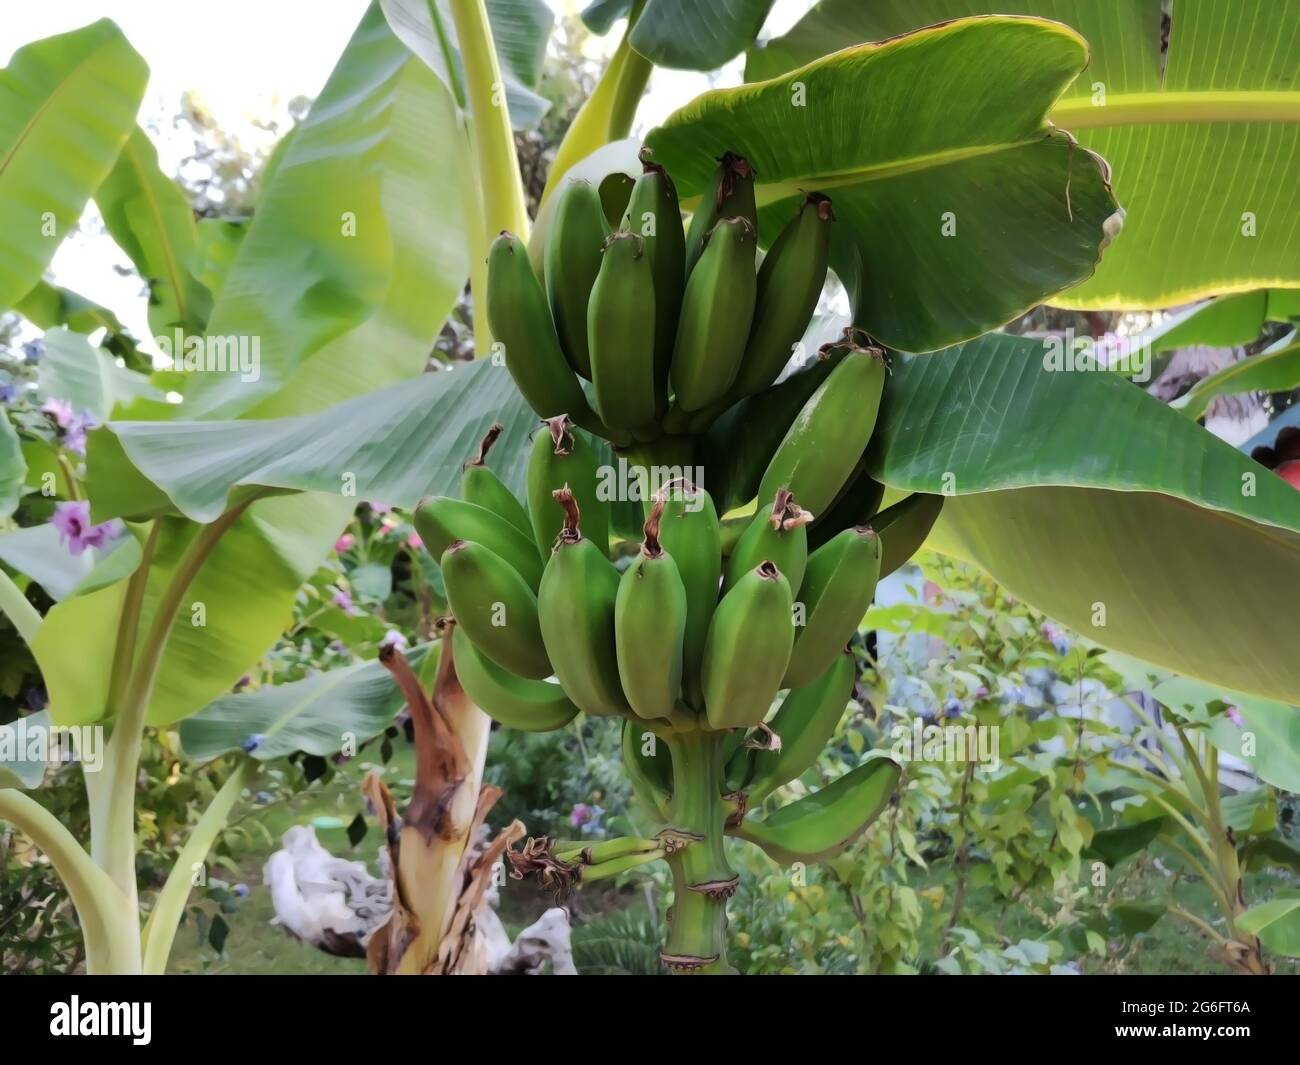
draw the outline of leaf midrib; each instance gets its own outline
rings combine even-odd
[[[1054,123],[1071,130],[1137,125],[1209,122],[1267,122],[1300,123],[1300,91],[1240,90],[1223,89],[1219,90],[1164,90],[1128,93],[1106,93],[1104,104],[1096,105],[1088,95],[1059,100],[1048,116]]]

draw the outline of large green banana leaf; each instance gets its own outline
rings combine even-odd
[[[377,6],[371,7],[267,188],[209,322],[210,333],[261,337],[261,377],[256,383],[198,373],[191,378],[183,410],[279,416],[323,408],[363,389],[386,386],[418,373],[467,273],[462,230],[456,224],[461,186],[455,149],[462,141],[445,88],[392,36]],[[358,500],[344,493],[346,469],[329,468],[332,481],[324,492],[258,500],[233,523],[190,585],[169,638],[151,702],[150,721],[167,724],[196,711],[229,688],[272,644],[291,618],[295,593],[328,551]],[[45,619],[34,650],[50,688],[52,714],[61,723],[96,720],[111,711],[104,688],[125,582],[60,602]],[[141,631],[145,631],[198,528],[187,520],[165,519],[145,593]],[[150,483],[123,462],[120,479],[95,480],[98,441],[91,439],[89,491],[95,511],[104,511],[103,498]],[[220,448],[228,448],[259,423],[228,422]]]
[[[179,328],[186,334],[201,334],[211,307],[211,295],[192,273],[198,237],[193,213],[183,191],[159,168],[157,151],[146,133],[137,126],[124,146],[112,171],[94,195],[110,235],[128,256],[150,288],[148,321],[155,335],[170,336]]]
[[[66,400],[76,412],[88,411],[98,422],[107,419],[115,406],[140,398],[162,400],[164,396],[150,382],[146,375],[119,366],[109,354],[91,344],[85,335],[62,328],[48,329],[44,338],[45,352],[40,362],[38,388],[42,398]]]
[[[38,281],[62,239],[78,221],[87,201],[111,170],[134,125],[148,75],[147,66],[111,21],[104,19],[72,32],[36,41],[17,50],[9,66],[0,72],[0,234],[0,310],[12,308]]]
[[[118,355],[129,357],[138,362],[148,362],[147,358],[137,354],[137,343],[112,311],[71,290],[40,281],[16,304],[14,309],[39,328],[46,330],[64,325],[75,332],[89,334],[100,328],[106,329],[108,334],[101,345]]]
[[[696,0],[646,0],[630,36],[630,44],[639,53],[659,66],[706,71],[719,67],[742,52],[757,35],[776,0],[727,0],[701,3]],[[605,35],[617,20],[628,16],[633,8],[633,0],[593,0],[582,12],[582,20],[593,33]]]
[[[1059,20],[1083,34],[1092,53],[1088,68],[1051,109],[1050,120],[1111,163],[1117,197],[1127,213],[1124,233],[1091,278],[1053,301],[1071,307],[1127,308],[1166,306],[1209,294],[1300,283],[1300,184],[1295,178],[1300,135],[1300,5],[1286,0],[1175,0],[1167,28],[1162,23],[1162,0],[822,0],[790,33],[751,53],[746,77],[768,78],[838,49],[911,31],[943,20],[983,14],[1032,14]],[[1167,33],[1169,49],[1162,55],[1161,40]],[[995,61],[988,71],[1002,74]]]
[[[6,518],[14,512],[25,489],[25,481],[27,474],[27,464],[24,458],[20,441],[6,411],[0,409],[0,518]]]
[[[549,100],[535,92],[541,80],[546,48],[554,23],[554,12],[541,0],[486,0],[485,5],[496,48],[512,125],[519,130],[535,127],[550,107]],[[464,72],[449,0],[379,0],[393,33],[429,66],[438,78],[463,104]]]
[[[958,21],[886,42],[847,49],[768,82],[707,93],[675,113],[646,139],[688,203],[706,187],[720,154],[728,148],[746,155],[756,167],[761,239],[770,242],[808,189],[831,196],[835,211],[831,263],[850,295],[857,323],[896,349],[928,352],[977,336],[1090,275],[1120,221],[1104,162],[1046,123],[1047,111],[1088,62],[1085,42],[1069,28],[1043,20],[999,17]]]
[[[261,376],[251,383],[234,374],[200,373],[189,381],[183,413],[187,417],[268,417],[322,408],[345,397],[417,375],[468,274],[464,210],[463,136],[449,91],[390,31],[378,4],[372,4],[307,119],[298,127],[262,198],[208,322],[209,335],[258,338]]]
[[[894,358],[877,432],[867,456],[871,474],[894,489],[949,494],[929,542],[938,549],[978,564],[1011,592],[1102,644],[1184,674],[1283,702],[1300,703],[1300,661],[1288,619],[1300,581],[1300,494],[1272,473],[1127,381],[1105,371],[1055,371],[1042,343],[1005,335],[991,335],[934,356]]]
[[[340,493],[347,488],[352,504],[366,498],[409,507],[427,495],[458,494],[463,464],[477,452],[479,441],[495,420],[507,427],[491,454],[491,465],[522,496],[529,437],[537,423],[504,366],[486,359],[431,374],[344,402],[313,415],[247,421],[115,422],[91,434],[87,481],[97,521],[117,516],[141,516],[174,507],[193,520],[207,522],[223,513],[240,487]]]
[[[180,736],[187,757],[201,762],[241,748],[254,736],[260,739],[250,754],[263,762],[299,751],[328,757],[342,750],[348,736],[357,745],[384,730],[406,703],[386,667],[373,659],[323,671],[300,680],[221,697],[181,723]],[[425,660],[437,646],[428,644],[410,649],[405,656],[416,671],[426,667]]]

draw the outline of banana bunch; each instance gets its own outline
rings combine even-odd
[[[425,500],[414,524],[440,564],[455,625],[448,643],[466,693],[503,726],[535,730],[558,729],[580,713],[622,720],[624,762],[636,795],[663,827],[658,835],[595,849],[536,839],[511,860],[519,874],[537,872],[558,887],[663,858],[673,870],[675,902],[664,960],[675,972],[717,971],[725,962],[725,899],[736,887],[721,840],[728,835],[746,839],[780,862],[821,860],[848,845],[888,804],[901,770],[889,758],[870,758],[832,784],[769,813],[766,800],[811,768],[853,696],[859,661],[849,648],[880,580],[911,557],[938,518],[943,497],[917,494],[888,499],[867,465],[889,374],[884,352],[854,327],[788,372],[826,281],[834,215],[829,197],[807,193],[761,255],[754,168],[744,157],[726,152],[685,227],[676,189],[669,175],[643,150],[643,173],[620,194],[570,180],[559,193],[543,247],[530,250],[504,232],[489,251],[486,308],[492,336],[525,399],[542,419],[528,454],[524,499],[514,496],[485,460],[500,431],[494,426],[464,470],[461,497]],[[640,532],[614,512],[608,451],[634,472]]]

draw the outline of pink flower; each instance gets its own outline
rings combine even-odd
[[[334,605],[345,613],[350,615],[355,613],[353,601],[349,593],[345,590],[337,587],[334,592],[333,599]]]
[[[372,512],[379,514],[386,514],[392,509],[389,504],[377,502],[372,502],[369,504]]]
[[[942,601],[944,597],[943,589],[936,583],[927,579],[924,583],[922,591],[922,598],[925,603],[936,604]]]
[[[405,542],[408,547],[418,550],[424,546],[418,533],[412,531],[407,537]]]
[[[72,555],[80,555],[87,548],[101,548],[107,541],[116,537],[119,533],[118,522],[112,521],[96,525],[90,525],[90,504],[85,501],[71,501],[58,504],[50,523],[59,531],[61,543],[66,543]]]
[[[353,534],[349,533],[343,533],[335,543],[334,547],[334,551],[341,554],[355,545],[355,538]]]
[[[408,643],[405,637],[401,633],[396,630],[389,630],[381,642],[381,647],[394,647],[399,651],[404,650],[408,647]]]
[[[1236,706],[1229,706],[1225,712],[1225,716],[1239,728],[1244,728],[1244,721],[1240,712]]]
[[[61,429],[66,429],[74,417],[74,413],[71,406],[67,401],[58,399],[49,399],[43,405],[41,410],[50,415]]]
[[[64,435],[64,446],[75,453],[84,456],[86,448],[86,434],[88,430],[97,426],[99,422],[88,412],[84,412],[73,417],[66,427]]]

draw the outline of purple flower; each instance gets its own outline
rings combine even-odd
[[[1244,721],[1238,707],[1229,705],[1225,712],[1225,716],[1239,728],[1244,728]]]
[[[74,412],[69,402],[59,399],[51,398],[42,405],[41,411],[51,416],[60,429],[67,429],[74,417]]]
[[[339,588],[334,589],[333,599],[334,605],[345,613],[351,615],[355,613],[355,608],[350,594],[346,590]]]
[[[250,753],[260,747],[264,739],[263,734],[252,734],[241,744],[242,748],[246,753]]]
[[[89,429],[96,427],[99,423],[89,412],[84,412],[73,417],[64,429],[64,446],[78,455],[85,455],[86,445],[86,434]]]
[[[981,700],[987,698],[989,694],[988,688],[983,685],[979,685],[971,694],[972,699],[977,700]]]
[[[591,821],[594,815],[593,807],[584,803],[579,803],[574,805],[569,818],[571,826],[575,828],[579,828]]]
[[[386,514],[391,511],[392,507],[388,504],[379,502],[371,502],[369,505],[372,512],[378,514]]]
[[[7,382],[0,385],[0,403],[8,404],[14,401],[17,396],[17,390],[13,384]]]
[[[90,504],[85,501],[71,501],[58,504],[50,522],[59,532],[61,542],[66,543],[72,555],[81,555],[87,547],[100,549],[107,541],[116,537],[120,531],[116,520],[93,526],[90,522]]]
[[[43,341],[39,340],[33,340],[23,344],[22,349],[26,363],[31,364],[35,364],[43,355],[45,350]]]
[[[388,630],[381,642],[381,647],[393,647],[400,651],[407,649],[409,643],[404,636],[396,630]]]
[[[1050,622],[1045,622],[1041,628],[1041,633],[1052,645],[1057,654],[1063,657],[1069,653],[1073,643],[1061,628]]]
[[[258,791],[255,796],[255,801],[260,804],[268,804],[273,801],[273,797],[271,793],[264,791]]]
[[[249,888],[246,884],[240,883],[233,886],[232,893],[239,898],[246,898],[251,893]]]
[[[945,716],[949,718],[959,717],[963,712],[963,704],[958,698],[950,695],[945,702],[943,708]]]

